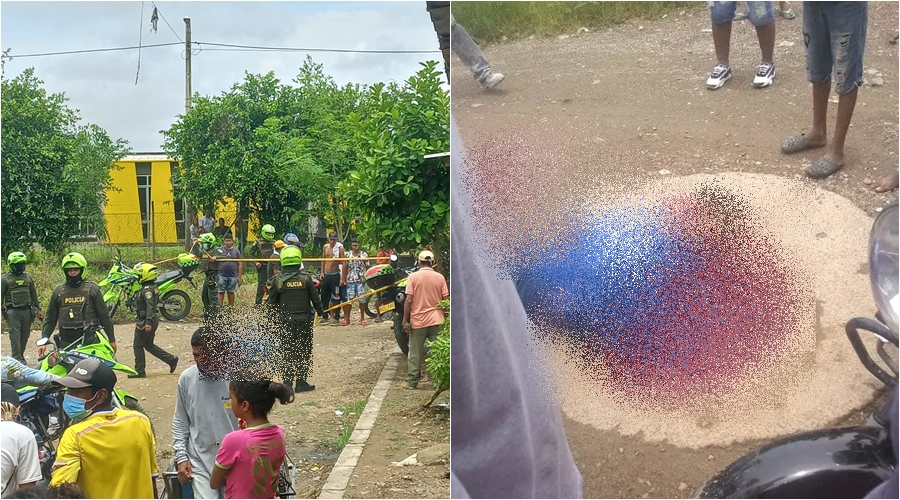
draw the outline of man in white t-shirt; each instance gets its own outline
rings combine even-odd
[[[0,414],[0,463],[0,481],[2,481],[2,491],[0,497],[5,498],[18,489],[34,486],[42,478],[42,473],[40,467],[38,449],[35,437],[31,430],[24,426],[13,421],[17,417],[20,401],[15,388],[9,384],[2,384],[2,398],[3,408]]]

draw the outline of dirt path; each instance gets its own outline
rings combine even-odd
[[[327,477],[340,452],[337,444],[346,427],[346,420],[334,412],[364,406],[374,384],[396,344],[389,323],[371,324],[365,327],[354,325],[347,327],[319,326],[314,332],[314,372],[309,381],[317,386],[315,391],[300,395],[293,404],[276,407],[272,414],[272,421],[284,427],[287,433],[290,456],[297,467],[297,492],[307,498],[315,496]],[[156,429],[158,463],[161,468],[167,467],[172,455],[171,423],[174,410],[178,374],[193,363],[190,346],[190,336],[199,324],[162,321],[156,339],[157,345],[180,357],[179,367],[173,375],[162,362],[148,355],[148,378],[130,380],[120,373],[118,385],[136,395],[152,420]],[[116,325],[120,361],[133,367],[132,331],[130,324],[120,323]],[[37,356],[34,342],[40,334],[34,330],[25,356],[32,365]],[[2,337],[3,353],[9,352],[9,338],[5,331]],[[353,319],[358,320],[358,312],[354,310]]]
[[[705,79],[715,60],[707,11],[674,12],[659,21],[634,23],[596,33],[571,34],[563,39],[526,40],[484,48],[494,68],[508,76],[496,92],[482,92],[456,58],[451,76],[453,113],[468,148],[498,137],[514,138],[518,145],[537,144],[542,152],[522,151],[523,162],[540,162],[540,168],[522,168],[532,175],[541,174],[539,190],[552,192],[540,201],[564,203],[585,187],[642,185],[663,175],[682,176],[699,173],[750,172],[798,179],[845,197],[871,216],[898,195],[872,193],[870,185],[898,165],[897,46],[888,43],[896,34],[897,3],[871,3],[865,64],[868,79],[881,72],[885,86],[862,86],[846,150],[846,168],[823,182],[802,179],[803,167],[817,158],[821,151],[784,157],[779,148],[782,138],[803,131],[810,121],[811,90],[806,78],[800,20],[779,20],[776,47],[777,80],[773,88],[757,90],[751,84],[759,54],[754,28],[746,21],[734,25],[731,56],[735,77],[715,93],[705,89]],[[584,497],[687,497],[714,472],[760,443],[756,441],[694,449],[647,442],[643,434],[624,436],[618,429],[604,430],[565,417],[568,440],[584,478]],[[871,409],[870,405],[829,423],[862,422]],[[834,123],[836,105],[829,108],[829,125]]]

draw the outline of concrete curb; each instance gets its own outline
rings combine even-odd
[[[399,364],[402,358],[402,353],[398,347],[391,354],[368,400],[367,404],[357,422],[347,444],[343,449],[325,483],[318,497],[324,499],[342,499],[366,443],[370,435],[384,399],[389,391]]]

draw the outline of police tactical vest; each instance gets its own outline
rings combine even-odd
[[[59,328],[70,330],[82,330],[86,324],[96,321],[97,318],[93,303],[90,297],[91,283],[87,281],[82,281],[78,287],[74,288],[67,285],[61,285],[58,296],[59,318]]]
[[[226,257],[223,252],[221,247],[217,247],[207,251],[210,257],[215,257],[218,259]],[[218,272],[219,268],[219,262],[217,261],[208,260],[208,265],[206,271],[207,273]]]
[[[31,296],[30,291],[31,277],[27,273],[17,276],[11,273],[6,275],[8,290],[8,295],[6,299],[8,305],[15,308],[21,308],[31,306]]]
[[[274,242],[263,240],[258,240],[259,249],[259,253],[261,258],[271,258],[274,250]]]
[[[155,309],[158,305],[158,288],[152,284],[147,284],[136,294],[136,306],[139,320],[144,320],[146,317],[147,306],[149,301],[151,307]]]
[[[274,284],[279,293],[279,302],[287,313],[294,315],[309,315],[311,307],[310,298],[311,294],[317,292],[312,284],[309,273],[302,271],[297,271],[292,273],[284,273],[280,274],[274,278]]]

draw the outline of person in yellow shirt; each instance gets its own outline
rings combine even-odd
[[[112,406],[112,396],[117,379],[112,369],[98,359],[87,359],[77,363],[68,375],[53,382],[67,388],[62,408],[73,422],[65,431],[60,441],[49,487],[54,487],[66,483],[76,483],[88,498],[157,498],[153,474],[158,473],[155,449],[156,444],[148,417],[141,413]]]

